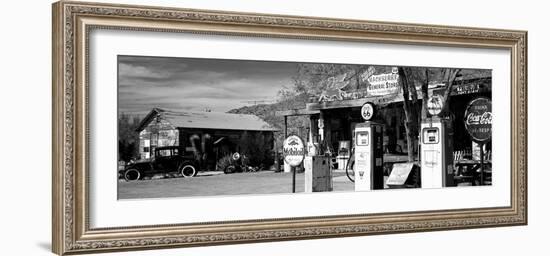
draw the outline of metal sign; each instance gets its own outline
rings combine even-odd
[[[409,177],[410,173],[414,167],[414,163],[410,162],[408,163],[394,163],[392,169],[392,170],[386,182],[387,185],[393,185],[395,186],[400,185],[404,185]]]
[[[369,85],[367,85],[367,90],[370,96],[381,96],[394,94],[398,92],[400,87],[399,86],[399,74],[395,73],[386,73],[388,74],[373,75],[368,78]]]
[[[295,135],[289,135],[283,143],[283,151],[284,161],[288,164],[293,167],[299,166],[303,162],[305,155],[305,146],[303,140],[299,137]]]
[[[363,118],[363,119],[367,121],[371,119],[374,115],[375,107],[373,103],[369,102],[368,102],[364,104],[363,105],[361,109],[361,115]]]
[[[484,97],[480,97],[473,100],[469,103],[467,107],[464,115],[464,119],[465,127],[468,132],[473,140],[480,142],[488,141],[491,137],[492,133],[492,105],[490,99]]]
[[[443,108],[443,97],[440,95],[434,95],[430,97],[427,102],[427,109],[429,114],[433,116],[440,114]]]

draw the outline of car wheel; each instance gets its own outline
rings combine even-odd
[[[197,175],[197,171],[195,167],[191,164],[183,164],[180,170],[181,175],[184,177],[193,177]]]
[[[138,170],[134,169],[128,169],[130,170],[126,170],[124,174],[124,179],[127,181],[132,181],[139,180],[141,178],[141,174]]]

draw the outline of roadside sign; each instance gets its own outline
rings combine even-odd
[[[363,119],[367,121],[371,119],[374,115],[375,108],[373,103],[369,102],[368,102],[364,104],[361,109],[361,115],[363,118]]]
[[[473,100],[469,103],[467,107],[464,115],[464,119],[465,127],[472,139],[478,142],[485,142],[491,139],[492,131],[492,107],[490,99],[484,97],[480,97]]]
[[[397,163],[393,164],[392,170],[386,182],[387,186],[397,186],[404,185],[409,177],[410,173],[414,167],[414,163],[410,162],[408,163]]]
[[[303,161],[305,156],[305,146],[303,140],[299,137],[295,135],[289,135],[283,143],[283,151],[284,161],[291,166],[294,167],[300,166]]]

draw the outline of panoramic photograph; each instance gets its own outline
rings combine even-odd
[[[453,187],[490,186],[492,182],[491,156],[492,114],[492,70],[449,67],[387,66],[371,64],[315,63],[118,55],[118,131],[117,196],[118,200],[179,197],[251,195],[266,194],[369,191],[391,189],[442,189]]]

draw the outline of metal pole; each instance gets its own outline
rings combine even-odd
[[[292,193],[295,193],[296,191],[296,167],[292,167],[293,176],[292,181]]]
[[[288,135],[287,126],[287,116],[284,116],[284,124],[285,128],[284,131],[284,135],[285,139],[286,139]]]
[[[295,192],[296,185],[295,187],[296,179],[296,167],[291,167],[291,170],[293,174],[292,177],[292,193],[296,193]],[[285,131],[284,129],[285,135],[285,140],[288,136],[288,131],[287,120],[287,116],[284,116],[284,121]]]
[[[481,186],[484,185],[484,147],[485,143],[480,143],[480,180],[481,178],[480,184]]]
[[[278,150],[277,140],[275,139],[274,138],[274,143],[275,159],[275,171],[278,172],[280,171],[280,166]]]

